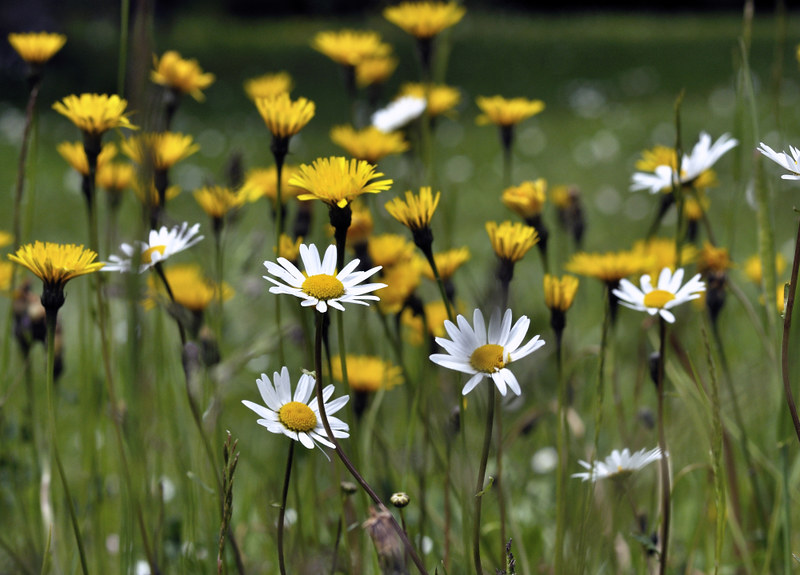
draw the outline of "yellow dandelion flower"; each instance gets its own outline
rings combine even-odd
[[[303,242],[303,237],[301,236],[293,240],[291,237],[285,234],[280,234],[279,243],[277,251],[277,256],[282,257],[292,262],[297,262],[299,257],[300,246]]]
[[[96,138],[111,129],[120,128],[137,129],[137,127],[131,124],[125,112],[127,101],[115,95],[85,93],[80,95],[70,95],[53,104],[53,109],[67,117],[83,132]]]
[[[209,87],[216,79],[213,73],[204,73],[196,59],[183,59],[177,51],[171,50],[164,53],[160,59],[153,55],[154,68],[150,74],[151,81],[183,94],[190,94],[196,101],[204,101],[204,96],[202,91]]]
[[[234,290],[227,283],[223,282],[220,295],[220,288],[215,282],[207,278],[200,267],[195,264],[178,264],[166,267],[163,270],[173,296],[176,303],[194,312],[202,312],[213,302],[217,302],[221,294],[223,301],[229,300],[234,294]],[[145,307],[152,307],[157,302],[168,303],[170,299],[161,280],[151,274],[148,278],[148,294]]]
[[[0,261],[0,291],[7,291],[10,289],[12,276],[13,276],[13,264],[9,262]]]
[[[657,145],[650,149],[643,150],[641,158],[636,162],[635,167],[638,171],[649,172],[655,172],[656,168],[661,165],[666,165],[675,168],[677,161],[677,155],[674,149],[663,145]]]
[[[470,259],[471,255],[468,247],[462,247],[440,252],[434,254],[434,260],[441,279],[444,281],[448,281],[460,267]],[[420,270],[425,277],[432,281],[436,281],[432,270],[427,260],[422,258],[414,258]]]
[[[290,184],[302,188],[306,192],[299,195],[298,199],[318,199],[329,205],[344,208],[357,197],[366,193],[377,193],[388,190],[393,182],[391,179],[377,180],[385,174],[376,171],[375,166],[366,161],[356,160],[348,160],[343,157],[317,158],[310,166],[305,164],[301,165],[296,173],[290,180]]]
[[[386,283],[387,287],[381,289],[379,293],[381,298],[378,304],[383,314],[396,314],[401,311],[409,298],[421,283],[421,268],[415,261],[408,259],[395,264],[388,268],[384,267],[382,281]]]
[[[441,84],[434,84],[428,85],[420,83],[406,83],[401,87],[399,95],[401,97],[409,96],[426,100],[427,103],[426,112],[430,117],[437,117],[451,111],[460,103],[461,95],[458,89]]]
[[[701,273],[716,272],[723,272],[733,266],[729,254],[728,249],[723,247],[717,247],[706,241],[703,246],[698,255],[697,271]]]
[[[56,308],[63,304],[63,287],[70,279],[95,272],[101,269],[106,264],[95,261],[98,255],[93,250],[85,249],[82,245],[53,243],[36,241],[35,243],[22,245],[14,254],[7,254],[10,260],[27,268],[43,281],[44,285],[42,303],[47,309],[51,304]],[[48,299],[49,294],[56,298],[55,302]]]
[[[463,17],[466,11],[464,7],[454,2],[425,2],[404,2],[395,6],[385,8],[383,14],[386,19],[399,27],[409,34],[420,39],[432,38],[444,30],[458,23]]]
[[[330,133],[331,140],[337,145],[343,148],[350,156],[373,164],[391,154],[399,154],[408,150],[410,146],[401,132],[394,132],[386,133],[371,125],[358,131],[349,125],[335,126]]]
[[[1,230],[0,231],[0,249],[14,242],[14,237],[11,233]]]
[[[638,252],[630,251],[623,251],[619,252],[595,253],[581,252],[574,254],[565,267],[568,271],[576,274],[595,278],[608,283],[613,283],[633,275],[641,274],[652,266],[651,259]]]
[[[409,328],[408,337],[410,343],[415,346],[419,346],[426,342],[425,335],[426,333],[432,337],[445,337],[447,334],[444,327],[445,323],[449,318],[447,308],[442,300],[439,299],[424,305],[424,311],[425,323],[427,323],[427,329],[423,322],[423,317],[414,314],[413,310],[406,308],[401,315],[401,323],[405,326]],[[455,313],[463,313],[464,309],[463,302],[458,302],[455,306],[456,308]]]
[[[369,254],[374,264],[388,268],[411,260],[416,250],[415,245],[407,240],[404,236],[397,234],[381,234],[369,238],[368,247]]]
[[[375,356],[347,354],[346,359],[349,386],[353,391],[368,392],[376,392],[382,389],[390,389],[403,383],[402,369],[391,362]],[[332,362],[332,376],[338,381],[343,381],[343,371],[340,358],[336,357]]]
[[[247,172],[244,183],[239,192],[246,202],[254,202],[263,197],[268,198],[274,205],[277,201],[277,169],[275,165],[268,168],[254,168]],[[297,166],[283,165],[281,175],[281,200],[284,204],[290,199],[295,198],[303,191],[299,188],[290,184],[289,180],[297,172]]]
[[[204,211],[212,218],[216,220],[220,220],[226,216],[228,212],[241,206],[244,202],[243,196],[227,187],[219,186],[207,186],[194,191],[194,198]]]
[[[360,201],[356,200],[351,205],[351,223],[347,230],[347,239],[350,245],[362,244],[367,242],[373,231],[374,227],[374,223],[372,215],[368,207]]]
[[[512,263],[519,261],[535,245],[540,241],[537,231],[533,227],[520,223],[513,223],[509,221],[505,221],[500,224],[491,221],[486,223],[486,229],[495,253],[499,259]]]
[[[387,44],[383,43],[379,34],[373,31],[359,31],[346,29],[339,31],[325,31],[317,33],[312,42],[312,47],[337,63],[347,66],[355,66],[367,58],[383,57],[390,55],[391,47]]]
[[[504,205],[505,205],[519,215],[524,219],[528,219],[541,214],[546,199],[547,181],[541,178],[534,181],[526,181],[517,186],[513,186],[506,189],[503,193],[501,198]]]
[[[577,194],[575,186],[563,185],[558,185],[550,189],[550,201],[560,210],[566,210],[572,208]]]
[[[493,124],[502,127],[513,126],[539,113],[544,110],[545,104],[540,100],[530,100],[526,98],[517,98],[507,99],[498,95],[491,97],[477,97],[476,102],[483,113],[476,118],[476,123],[480,125]]]
[[[192,136],[173,132],[161,132],[159,133],[147,133],[124,140],[121,145],[123,153],[141,166],[146,166],[150,161],[154,170],[167,170],[180,161],[199,151],[199,145],[194,142]]]
[[[743,269],[745,276],[754,283],[760,285],[763,280],[763,274],[760,255],[756,254],[746,259]],[[775,269],[777,276],[782,276],[786,270],[787,264],[787,260],[781,253],[777,253],[775,257]]]
[[[288,93],[284,92],[272,98],[256,98],[255,103],[267,127],[275,138],[286,139],[298,133],[315,116],[315,103],[302,97],[293,102]]]
[[[646,268],[641,273],[650,273],[652,277],[657,277],[663,268],[669,268],[673,271],[676,267],[676,258],[675,243],[673,239],[665,238],[652,238],[649,240],[639,240],[635,242],[632,251],[640,256],[647,264]],[[697,250],[692,244],[684,244],[681,249],[681,266],[694,262],[697,257]]]
[[[398,221],[410,229],[414,232],[429,228],[431,220],[439,202],[441,192],[437,191],[434,196],[431,187],[420,187],[419,195],[415,195],[410,191],[405,191],[405,201],[399,197],[392,200],[385,205],[386,210]]]
[[[544,280],[544,289],[545,305],[550,309],[565,312],[572,306],[579,284],[578,278],[570,275],[565,275],[560,278],[545,273]]]
[[[42,65],[52,58],[64,45],[67,39],[64,35],[60,34],[43,32],[32,32],[28,33],[9,33],[8,40],[11,45],[24,61],[33,65]]]
[[[695,222],[702,220],[704,215],[708,210],[710,206],[710,200],[704,195],[687,195],[684,199],[683,211],[688,220]]]
[[[272,98],[284,93],[289,93],[293,87],[293,80],[287,72],[283,71],[272,74],[267,74],[247,80],[244,84],[244,89],[249,98],[254,101],[259,98]]]
[[[155,207],[159,206],[160,202],[159,194],[152,180],[148,186],[135,179],[133,183],[133,188],[134,192],[143,205]],[[178,185],[172,185],[167,188],[164,199],[168,201],[175,198],[182,191]]]
[[[107,162],[98,166],[96,177],[97,183],[100,187],[109,191],[122,191],[131,187],[135,179],[136,173],[134,166],[128,163],[112,162]]]
[[[62,142],[57,147],[58,152],[70,165],[74,169],[83,176],[89,176],[89,171],[88,160],[85,152],[85,148],[83,142]],[[97,171],[99,172],[102,167],[110,162],[117,155],[117,149],[115,144],[111,143],[105,143],[102,147],[97,159]]]
[[[379,57],[369,57],[364,59],[357,64],[355,72],[357,85],[362,88],[373,85],[384,83],[394,72],[398,64],[397,59],[389,56],[381,56]]]

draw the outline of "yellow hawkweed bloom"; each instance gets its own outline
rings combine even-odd
[[[468,247],[461,247],[434,254],[434,259],[440,278],[444,281],[449,280],[460,267],[470,259],[471,255]],[[422,258],[415,258],[420,270],[425,277],[432,281],[436,281],[435,275],[427,260]]]
[[[312,42],[312,47],[337,63],[347,66],[355,66],[368,58],[388,56],[392,48],[387,44],[383,43],[379,34],[373,31],[359,31],[346,29],[339,31],[325,31],[317,33]]]
[[[405,309],[401,316],[401,322],[406,326],[410,328],[409,340],[411,344],[416,346],[423,344],[425,340],[424,336],[426,331],[433,337],[444,337],[447,335],[444,327],[445,321],[449,319],[448,312],[442,299],[425,304],[424,308],[427,325],[427,331],[423,323],[423,318],[413,314],[412,309]],[[456,313],[462,313],[464,307],[462,302],[456,304]]]
[[[70,165],[74,169],[82,175],[89,176],[89,167],[84,145],[82,142],[62,142],[57,147],[58,152]],[[114,143],[105,143],[102,147],[97,159],[97,171],[99,172],[101,167],[108,163],[116,156],[117,149]]]
[[[13,234],[0,230],[0,248],[4,247],[11,244],[13,242],[14,238]]]
[[[369,254],[374,264],[387,268],[403,263],[408,263],[412,258],[416,250],[415,245],[407,240],[404,235],[394,234],[381,234],[369,238],[368,247]]]
[[[407,96],[411,96],[417,98],[425,99],[427,103],[426,112],[430,117],[436,117],[444,114],[450,111],[458,105],[461,99],[461,95],[458,89],[448,86],[440,84],[427,85],[420,83],[406,83],[401,87],[399,95],[402,97]]]
[[[100,270],[105,264],[101,262],[96,262],[97,255],[93,250],[85,249],[82,245],[53,243],[37,241],[33,244],[27,244],[20,247],[15,254],[8,254],[9,259],[27,268],[43,281],[46,287],[61,289],[71,279]]]
[[[178,52],[171,50],[164,53],[160,59],[154,55],[153,60],[155,69],[151,71],[150,78],[153,82],[184,94],[188,93],[197,101],[204,100],[203,90],[210,86],[216,80],[213,73],[204,73],[195,59],[183,59]]]
[[[285,139],[297,134],[315,116],[315,103],[302,97],[293,102],[288,93],[284,92],[272,98],[256,98],[255,103],[266,125],[274,137]]]
[[[361,202],[357,200],[351,204],[351,223],[347,230],[347,239],[350,246],[367,242],[373,231],[374,227],[374,222],[369,208]]]
[[[10,33],[8,36],[9,43],[25,62],[35,65],[40,65],[45,63],[53,57],[63,46],[66,43],[67,37],[61,34],[42,32],[32,33]]]
[[[291,76],[286,72],[282,72],[267,74],[247,80],[244,84],[245,91],[249,98],[254,101],[259,98],[272,98],[284,93],[289,93],[294,85]]]
[[[109,191],[121,191],[131,187],[134,181],[136,174],[134,166],[128,163],[108,162],[98,166],[96,178],[98,186]]]
[[[246,202],[254,202],[263,197],[269,199],[273,205],[277,202],[277,169],[274,165],[269,168],[254,168],[247,172],[244,183],[239,192]],[[296,198],[303,190],[288,183],[297,170],[296,166],[283,165],[281,173],[281,201],[285,204],[289,199]]]
[[[225,217],[229,211],[239,207],[244,203],[244,197],[229,188],[220,186],[207,186],[194,191],[195,200],[208,215],[215,220],[219,220]]]
[[[389,56],[381,56],[379,57],[370,57],[363,60],[356,65],[356,82],[358,86],[362,88],[376,84],[384,83],[394,72],[398,64],[397,59]]]
[[[707,240],[698,255],[697,271],[701,273],[714,272],[722,272],[734,266],[730,260],[728,248],[712,246]]]
[[[13,264],[9,262],[0,261],[0,291],[6,291],[10,289],[12,276],[13,276]]]
[[[652,238],[649,240],[637,240],[634,244],[632,251],[644,260],[647,264],[642,273],[650,273],[652,277],[656,278],[662,269],[667,268],[674,270],[676,267],[676,261],[675,240],[667,238]],[[692,244],[684,244],[681,249],[681,266],[694,262],[697,256],[697,250]]]
[[[506,189],[503,193],[501,198],[504,205],[525,219],[541,214],[546,198],[547,183],[545,179],[540,178],[534,181],[526,181],[517,186],[513,186]]]
[[[658,166],[665,165],[675,169],[677,162],[677,155],[674,149],[663,145],[657,145],[652,148],[644,150],[640,159],[636,162],[635,166],[638,171],[645,172],[654,172]],[[707,169],[699,174],[697,178],[692,182],[692,187],[697,190],[703,190],[717,185],[718,182],[715,171],[711,169]],[[660,190],[664,193],[672,193],[672,186],[668,186]],[[685,169],[681,170],[685,175]]]
[[[421,230],[429,227],[430,222],[438,204],[440,198],[441,192],[437,191],[434,197],[432,190],[429,186],[420,188],[419,195],[415,195],[410,191],[405,191],[405,201],[399,197],[392,200],[385,205],[386,210],[398,221],[413,231]]]
[[[521,223],[513,223],[509,221],[505,221],[498,225],[497,222],[491,221],[486,223],[486,229],[495,253],[500,260],[514,263],[522,259],[529,249],[539,242],[538,232],[532,227]]]
[[[402,153],[408,150],[410,146],[401,132],[394,132],[386,133],[371,125],[358,131],[349,125],[335,126],[331,131],[330,136],[333,142],[344,149],[350,155],[359,160],[375,163],[389,155]]]
[[[298,261],[300,246],[303,242],[303,237],[301,236],[293,240],[291,237],[285,234],[280,234],[279,243],[277,251],[277,256],[282,257],[294,263]]]
[[[404,2],[395,6],[385,8],[383,14],[386,19],[403,29],[407,33],[421,39],[431,38],[460,21],[466,12],[465,8],[454,2],[436,2],[424,1],[422,2]]]
[[[377,193],[388,190],[393,182],[391,179],[377,180],[385,174],[376,171],[375,166],[366,161],[356,160],[348,160],[343,157],[317,158],[311,165],[302,164],[289,183],[306,191],[297,197],[302,200],[311,199],[318,199],[329,205],[344,208],[357,197],[366,193]]]
[[[382,389],[390,389],[403,383],[402,369],[388,361],[375,356],[347,354],[346,359],[349,386],[353,391],[370,392],[376,392]],[[343,381],[343,372],[340,358],[336,357],[332,362],[332,376],[338,381]]]
[[[163,269],[176,303],[194,312],[202,312],[213,302],[218,301],[220,294],[219,286],[213,281],[206,277],[199,266],[195,264],[180,264],[169,266]],[[160,300],[167,304],[170,300],[160,279],[151,274],[148,278],[148,296],[145,306],[150,307]],[[224,281],[221,290],[222,301],[228,301],[234,294],[234,290]]]
[[[378,305],[383,314],[395,314],[399,313],[408,299],[421,283],[421,267],[416,262],[409,259],[395,264],[383,270],[382,281],[388,285],[379,291],[380,299]]]
[[[83,132],[94,137],[100,136],[110,129],[121,128],[138,129],[129,120],[125,111],[128,102],[116,95],[84,93],[80,95],[70,95],[53,104],[53,109],[67,117]]]
[[[544,287],[545,305],[550,309],[565,312],[572,306],[579,283],[578,278],[569,275],[565,275],[560,278],[545,273],[544,280]]]
[[[159,206],[160,200],[159,194],[152,180],[148,186],[143,185],[138,179],[135,179],[133,183],[133,188],[134,192],[144,206],[148,206],[155,207]],[[165,200],[171,200],[180,194],[181,188],[177,185],[170,185],[165,192]]]
[[[760,285],[763,279],[761,260],[760,256],[757,254],[748,258],[745,262],[743,270],[746,277],[754,283]],[[787,259],[779,252],[775,257],[775,270],[777,276],[782,276],[786,269],[787,265]]]
[[[565,267],[569,271],[581,275],[598,279],[607,283],[613,283],[630,276],[640,274],[650,269],[652,260],[640,253],[632,251],[623,251],[619,252],[597,253],[580,252],[573,255]]]
[[[123,153],[141,166],[147,165],[150,161],[154,170],[167,170],[177,163],[193,154],[199,150],[199,145],[194,142],[192,136],[173,132],[162,132],[158,133],[148,133],[124,140],[121,145]]]
[[[498,95],[491,97],[477,97],[476,102],[483,113],[476,118],[476,123],[480,125],[493,124],[502,127],[513,126],[539,113],[544,110],[545,104],[540,100],[530,100],[526,98],[517,98],[507,99]]]

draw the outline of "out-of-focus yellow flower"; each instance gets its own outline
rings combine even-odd
[[[360,130],[354,129],[351,125],[335,126],[331,131],[330,136],[333,142],[343,148],[353,157],[373,164],[391,154],[399,154],[408,150],[410,146],[401,132],[394,132],[386,133],[373,126],[369,126]]]
[[[32,32],[28,33],[9,33],[8,40],[11,45],[24,61],[33,65],[42,65],[52,58],[64,45],[67,39],[64,35],[60,34],[43,32]]]
[[[244,86],[245,91],[249,98],[254,101],[259,98],[273,98],[283,93],[289,93],[294,85],[291,76],[286,72],[282,71],[274,74],[267,74],[245,81]]]
[[[389,56],[380,56],[378,57],[369,57],[364,59],[356,65],[356,70],[355,72],[357,85],[362,88],[376,84],[383,84],[393,74],[397,66],[398,62],[396,58]]]
[[[410,259],[400,261],[389,267],[385,267],[381,280],[388,285],[378,292],[380,299],[378,305],[383,314],[395,314],[399,313],[408,299],[420,284],[421,280],[420,266]]]
[[[150,78],[153,82],[183,94],[190,94],[196,101],[204,101],[204,95],[202,91],[209,87],[216,80],[213,73],[204,73],[195,59],[183,59],[177,51],[171,50],[164,53],[160,59],[154,55],[154,68],[151,72]]]
[[[578,278],[569,275],[565,275],[560,278],[545,273],[544,280],[544,289],[545,305],[550,309],[565,312],[572,306],[579,284]]]
[[[374,227],[374,222],[369,208],[362,202],[357,200],[351,203],[351,223],[347,230],[347,240],[350,245],[357,245],[367,242],[373,231]]]
[[[244,202],[243,196],[227,187],[219,186],[207,186],[194,191],[195,200],[208,215],[215,220],[221,220],[231,211],[241,206]]]
[[[356,160],[348,160],[343,157],[317,158],[311,165],[302,164],[289,183],[306,191],[299,195],[298,199],[318,199],[329,205],[344,208],[358,196],[368,193],[377,193],[388,190],[393,182],[391,179],[379,180],[384,174],[377,172],[375,166],[366,161]]]
[[[526,98],[516,98],[508,99],[498,95],[491,97],[478,97],[475,101],[483,113],[476,118],[476,123],[480,125],[493,124],[502,127],[513,126],[539,113],[544,110],[545,104],[540,100],[530,100]]]
[[[416,249],[413,243],[409,242],[404,236],[397,234],[381,234],[369,238],[368,249],[370,257],[375,265],[379,265],[385,268],[393,267],[402,263],[408,263],[412,258]]]
[[[102,188],[114,192],[119,192],[132,187],[136,174],[133,164],[128,163],[112,162],[108,162],[98,166],[96,177],[97,184]]]
[[[512,263],[519,261],[540,240],[537,231],[532,227],[518,222],[514,223],[507,221],[500,223],[491,221],[486,223],[486,227],[493,249],[500,260]]]
[[[534,181],[524,181],[520,185],[507,188],[503,193],[501,198],[504,205],[505,205],[519,215],[524,219],[528,219],[541,213],[546,199],[547,181],[541,178]]]
[[[337,63],[347,66],[356,66],[367,58],[384,57],[391,53],[391,47],[387,44],[383,43],[379,34],[373,31],[359,31],[346,29],[339,31],[325,31],[317,33],[312,42],[312,47]]]
[[[434,260],[441,279],[445,281],[449,280],[460,267],[470,259],[471,255],[468,247],[462,247],[440,252],[434,254]],[[422,258],[415,258],[423,275],[431,281],[437,281],[427,260]]]
[[[406,2],[385,8],[383,13],[385,18],[416,38],[423,39],[432,38],[444,30],[458,23],[464,16],[466,9],[455,2],[433,2],[424,1],[420,2]]]
[[[758,285],[760,285],[763,279],[761,260],[759,255],[755,254],[746,260],[743,269],[745,275],[749,280]],[[787,265],[787,260],[782,254],[778,253],[775,257],[775,268],[777,276],[782,276],[786,269]]]
[[[269,199],[273,205],[277,202],[277,169],[275,165],[268,168],[253,168],[246,174],[245,181],[239,192],[246,202],[254,202],[263,197]],[[297,170],[297,166],[283,165],[281,173],[281,201],[285,204],[289,199],[296,198],[303,190],[288,183]]]
[[[0,231],[0,249],[14,242],[14,237],[11,233],[1,230]]]
[[[688,220],[695,222],[702,220],[704,215],[708,210],[710,206],[710,201],[707,196],[698,194],[697,196],[693,195],[687,195],[684,199],[684,204],[683,206],[684,214]]]
[[[437,117],[447,113],[454,109],[460,102],[461,95],[458,89],[442,84],[434,84],[428,85],[420,83],[406,83],[401,87],[399,97],[409,96],[417,98],[425,99],[427,103],[426,112],[430,117]]]
[[[10,262],[0,261],[0,291],[7,291],[10,289],[12,276],[13,276],[13,264]]]
[[[159,194],[152,180],[150,182],[148,187],[137,179],[133,183],[133,189],[135,194],[145,206],[157,207],[160,203]],[[171,185],[166,190],[164,199],[168,201],[175,198],[181,192],[181,188],[177,185]]]
[[[638,252],[632,251],[623,251],[619,252],[595,253],[581,252],[574,254],[565,267],[568,271],[576,274],[595,278],[607,283],[613,283],[630,276],[643,273],[652,266],[652,259]]]
[[[668,166],[675,170],[677,162],[677,155],[674,149],[663,145],[657,145],[652,148],[644,150],[640,159],[636,162],[635,166],[638,171],[645,172],[655,172],[657,167],[664,165]],[[715,171],[711,169],[707,169],[700,173],[692,183],[692,187],[696,190],[704,190],[708,188],[716,186],[718,182]],[[666,186],[660,191],[667,194],[672,192],[672,186]],[[686,169],[681,168],[684,175]]]
[[[256,98],[255,103],[267,127],[275,138],[286,139],[300,132],[315,115],[315,103],[303,97],[293,101],[286,92],[270,98]]]
[[[98,137],[110,129],[120,128],[137,129],[137,127],[131,124],[125,112],[127,101],[115,95],[85,93],[80,95],[70,95],[53,104],[53,109],[70,119],[82,132],[93,137]]]
[[[277,256],[282,257],[294,263],[298,261],[300,246],[303,241],[303,237],[301,236],[293,240],[292,238],[285,234],[281,234],[279,240],[279,245],[277,251]]]
[[[152,168],[156,170],[167,170],[180,161],[199,151],[199,145],[194,142],[191,135],[185,135],[181,133],[169,132],[161,132],[159,133],[148,133],[126,139],[121,143],[122,151],[135,162],[141,166],[145,166],[152,161]]]
[[[202,312],[213,302],[218,300],[220,293],[220,288],[216,283],[206,277],[199,266],[195,264],[178,264],[165,267],[164,272],[176,303],[194,312]],[[151,274],[148,278],[148,296],[144,306],[151,307],[157,302],[168,303],[170,299],[160,279]],[[221,290],[222,301],[228,301],[234,294],[234,290],[224,281]]]
[[[83,142],[63,142],[57,145],[57,152],[70,164],[70,166],[83,176],[89,176],[89,171],[88,160],[85,152],[85,148]],[[111,143],[105,143],[102,147],[97,159],[97,171],[99,172],[102,166],[110,162],[117,155],[117,149],[115,144]]]
[[[698,256],[697,271],[701,273],[716,272],[723,272],[734,266],[730,260],[729,253],[727,248],[714,246],[706,241]]]
[[[382,389],[390,389],[403,383],[402,369],[391,362],[374,356],[347,354],[346,361],[349,387],[355,391],[374,393]],[[343,371],[340,358],[336,357],[332,362],[332,376],[338,381],[343,381]]]
[[[657,278],[663,268],[669,268],[674,271],[676,267],[676,259],[675,240],[668,238],[652,238],[649,240],[637,240],[632,248],[632,252],[640,257],[643,261],[647,262],[646,268],[640,273],[649,273],[653,278]],[[681,260],[680,265],[684,266],[695,261],[697,257],[697,250],[692,244],[684,244],[681,248]]]
[[[423,322],[423,318],[413,313],[411,309],[406,309],[402,312],[401,319],[402,324],[406,326],[410,329],[408,338],[410,343],[415,346],[422,345],[426,341],[424,336],[426,332],[433,337],[444,337],[447,335],[444,326],[445,321],[449,319],[448,315],[448,311],[441,299],[439,299],[424,305],[425,320],[427,324],[427,330]],[[464,309],[463,302],[457,302],[455,306],[456,308],[456,313],[463,313]]]

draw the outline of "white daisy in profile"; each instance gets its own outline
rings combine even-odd
[[[428,105],[424,98],[420,98],[413,96],[405,96],[393,101],[384,108],[374,112],[371,118],[372,125],[379,130],[386,133],[396,131],[422,115]]]
[[[123,243],[120,248],[125,257],[111,255],[103,270],[110,271],[129,272],[135,255],[138,251],[140,260],[139,273],[142,273],[154,265],[172,256],[193,246],[203,239],[203,235],[197,235],[201,224],[195,224],[190,228],[188,223],[184,221],[181,225],[175,226],[170,229],[164,226],[157,230],[150,230],[148,242],[135,242],[131,244]]]
[[[783,152],[777,152],[767,145],[761,142],[758,151],[769,159],[778,164],[789,172],[789,174],[783,174],[780,178],[788,180],[800,180],[800,149],[789,145],[790,154]]]
[[[653,172],[635,172],[632,177],[631,191],[647,190],[652,194],[658,193],[676,184],[688,185],[695,181],[702,173],[710,169],[727,152],[738,145],[738,141],[726,133],[713,143],[710,135],[703,131],[689,155],[684,154],[682,158],[680,178],[675,173],[675,166],[663,165],[657,166]]]
[[[571,477],[594,482],[607,478],[621,479],[645,467],[651,463],[661,459],[662,455],[661,449],[657,447],[651,450],[643,449],[632,454],[628,448],[621,450],[613,450],[609,456],[602,461],[596,461],[591,464],[581,459],[577,462],[588,471],[573,474]]]
[[[520,347],[530,325],[530,321],[527,316],[521,316],[512,327],[512,313],[510,309],[506,310],[501,320],[500,310],[496,309],[489,320],[488,332],[483,315],[479,309],[474,310],[472,327],[462,314],[457,317],[457,325],[448,320],[444,321],[444,327],[451,340],[440,337],[434,339],[448,353],[431,355],[430,360],[441,366],[472,375],[461,391],[464,396],[477,386],[483,378],[491,378],[504,397],[508,388],[517,395],[521,394],[520,386],[515,376],[506,366],[512,362],[527,356],[543,346],[545,342],[537,335]]]
[[[288,369],[285,365],[280,373],[274,372],[272,382],[263,372],[256,382],[265,406],[246,400],[241,402],[261,417],[256,421],[272,433],[281,434],[299,442],[308,449],[313,449],[318,443],[331,448],[335,447],[328,437],[318,410],[318,401],[316,396],[310,401],[316,382],[312,374],[304,373],[300,378],[292,398],[291,383]],[[340,410],[349,401],[349,396],[343,396],[329,402],[334,390],[334,385],[327,385],[323,391],[323,400],[326,416],[335,438],[349,438],[349,424],[330,416]]]
[[[653,288],[650,275],[643,275],[640,280],[640,289],[626,279],[621,280],[618,288],[612,291],[623,306],[639,311],[644,311],[651,315],[659,314],[663,319],[670,323],[675,323],[675,317],[669,310],[678,305],[699,298],[701,293],[706,290],[705,283],[700,280],[701,275],[699,273],[692,277],[685,285],[681,286],[685,271],[681,267],[673,273],[670,268],[664,268],[659,274],[657,286]]]
[[[379,296],[369,294],[388,285],[383,283],[360,284],[380,270],[382,266],[377,266],[365,271],[355,271],[360,262],[359,258],[352,260],[337,274],[336,269],[337,249],[335,245],[329,245],[322,260],[315,244],[300,244],[299,253],[306,272],[301,272],[294,264],[285,258],[279,256],[277,263],[265,260],[264,264],[270,274],[286,283],[281,282],[268,276],[262,277],[275,285],[268,290],[274,294],[288,294],[302,299],[301,305],[305,307],[314,307],[323,314],[331,307],[344,311],[344,303],[370,305],[366,300],[380,300]]]

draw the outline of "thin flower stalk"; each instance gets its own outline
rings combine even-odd
[[[666,440],[664,416],[664,389],[666,338],[667,322],[663,317],[659,317],[659,352],[657,368],[657,419],[659,448],[662,454],[660,460],[662,525],[660,541],[659,566],[659,575],[666,575],[667,571],[671,514],[671,484],[668,453]]]
[[[798,224],[798,230],[790,280],[786,297],[786,302],[784,312],[784,318],[783,335],[781,347],[781,368],[784,391],[786,401],[799,442],[800,440],[800,416],[799,418],[791,386],[789,361],[790,355],[789,347],[793,310],[796,294],[796,284],[800,267],[800,224]]]
[[[284,552],[284,542],[285,520],[286,505],[291,475],[291,470],[293,461],[295,441],[290,440],[283,486],[281,494],[281,501],[279,511],[277,541],[280,575],[287,575]]]
[[[484,494],[484,486],[485,476],[491,442],[497,388],[493,385],[488,385],[488,402],[483,444],[479,466],[475,492],[474,497],[474,508],[473,539],[472,543],[473,547],[473,560],[476,571],[476,575],[483,575],[484,572],[481,563],[480,538],[481,532],[481,518],[482,498]]]

